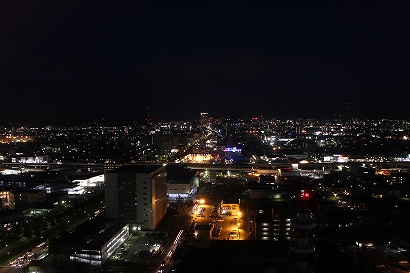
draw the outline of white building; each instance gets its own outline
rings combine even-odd
[[[83,223],[66,236],[64,236],[49,246],[49,252],[56,260],[58,265],[62,266],[70,261],[82,263],[87,263],[93,265],[103,265],[109,257],[114,254],[117,249],[129,238],[129,224],[93,219]]]
[[[79,186],[88,188],[91,187],[99,187],[103,185],[104,183],[104,174],[100,174],[96,175],[94,174],[92,174],[73,180],[73,183],[77,183]]]
[[[167,167],[167,177],[168,181],[167,185],[167,189],[169,200],[175,200],[188,198],[197,191],[200,182],[199,181],[198,172],[190,169],[186,165],[180,164],[176,165],[169,164]]]

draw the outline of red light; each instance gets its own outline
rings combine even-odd
[[[302,197],[307,199],[310,198],[310,193],[308,192],[304,192],[303,194],[302,192]]]

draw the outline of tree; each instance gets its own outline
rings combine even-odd
[[[23,232],[23,236],[29,238],[27,239],[31,239],[33,235],[32,228],[30,225],[26,224],[25,226],[24,224]]]

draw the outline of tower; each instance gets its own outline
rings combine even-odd
[[[316,227],[315,221],[310,211],[310,201],[311,197],[309,192],[302,192],[297,198],[297,213],[296,217],[291,220],[291,228],[293,229],[294,237],[290,243],[290,250],[295,258],[296,262],[295,266],[291,268],[291,272],[298,273],[313,273],[314,271],[313,256],[315,252],[315,243],[312,234],[313,229]]]
[[[149,107],[147,107],[146,110],[147,110],[146,115],[146,126],[148,130],[151,128],[152,124],[152,119],[149,112]]]

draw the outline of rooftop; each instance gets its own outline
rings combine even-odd
[[[189,181],[196,175],[197,171],[187,168],[187,165],[173,164],[168,164],[166,168],[167,170],[167,176],[168,180],[172,183],[181,183],[181,181]]]
[[[105,220],[93,219],[85,222],[78,226],[71,232],[55,243],[61,246],[63,245],[69,247],[84,247],[90,249],[94,248],[99,249],[111,238],[122,229],[125,225],[122,223],[113,222]]]
[[[134,173],[145,174],[149,174],[159,169],[164,166],[161,164],[127,164],[115,169],[108,172],[109,173]]]

